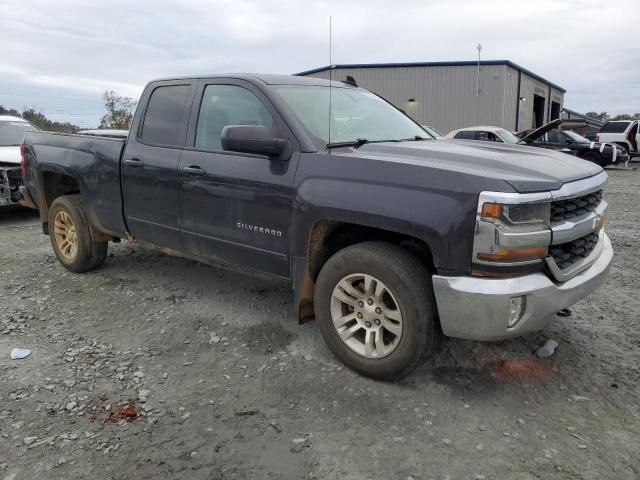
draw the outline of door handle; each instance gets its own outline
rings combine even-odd
[[[141,167],[145,164],[140,159],[136,158],[133,158],[129,159],[125,159],[124,161],[126,165],[136,168],[139,167]]]
[[[190,167],[185,167],[182,169],[187,175],[194,176],[200,176],[205,175],[206,171],[198,166],[188,166]]]

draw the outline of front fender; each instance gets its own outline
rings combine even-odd
[[[356,183],[351,180],[328,178],[313,178],[303,182],[298,189],[294,204],[292,234],[293,239],[292,252],[295,257],[305,257],[310,233],[317,222],[322,221],[344,222],[402,234],[424,241],[430,248],[436,268],[440,271],[465,271],[470,268],[470,264],[477,197],[456,191],[428,191],[400,186],[377,183]]]

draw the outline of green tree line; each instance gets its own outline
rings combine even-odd
[[[8,109],[1,105],[0,106],[0,115],[9,115],[23,118],[39,128],[46,131],[69,133],[74,133],[80,130],[79,126],[66,122],[58,122],[50,120],[42,113],[38,112],[33,108],[26,109],[22,112],[19,112],[15,109]]]
[[[133,119],[133,112],[137,102],[131,98],[122,96],[113,91],[105,91],[103,95],[103,99],[105,103],[106,114],[102,117],[98,128],[105,129],[129,129],[131,123]],[[6,108],[0,104],[0,115],[9,115],[23,118],[43,130],[47,131],[69,133],[75,133],[80,130],[80,126],[67,122],[60,122],[54,121],[46,117],[43,113],[39,112],[34,108],[26,108],[21,112],[13,108]]]
[[[603,121],[614,120],[633,120],[640,119],[640,113],[628,114],[619,114],[612,117],[606,112],[586,112],[586,116],[599,120]]]

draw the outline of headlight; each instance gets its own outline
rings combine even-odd
[[[482,204],[481,215],[482,219],[487,220],[492,219],[505,221],[505,223],[516,225],[521,224],[548,224],[550,220],[550,207],[548,203],[512,204],[513,205],[490,202],[486,202]]]
[[[541,264],[541,260],[548,256],[548,247],[551,241],[550,218],[550,203],[547,194],[506,194],[483,192],[479,199],[473,253],[474,270],[478,270],[478,266],[489,265],[496,267],[516,267],[520,265]],[[531,197],[531,202],[525,201]]]

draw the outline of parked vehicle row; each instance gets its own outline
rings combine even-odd
[[[550,150],[510,144],[436,141],[400,110],[374,94],[353,85],[310,77],[247,74],[159,80],[146,85],[127,138],[28,132],[22,153],[26,171],[23,195],[38,207],[42,226],[60,263],[71,272],[83,272],[100,266],[107,257],[108,242],[125,238],[158,246],[198,260],[220,262],[255,273],[287,279],[293,286],[299,320],[315,317],[324,340],[338,358],[358,372],[375,378],[394,379],[406,375],[437,349],[441,335],[479,340],[499,340],[542,329],[556,312],[587,296],[605,280],[614,252],[603,227],[607,206],[602,194],[608,176],[599,166]]]
[[[528,145],[541,148],[555,150],[587,160],[602,166],[628,164],[630,157],[625,149],[614,143],[601,143],[591,141],[571,131],[560,130],[564,120],[558,119],[550,122],[537,129],[525,130],[516,134],[500,127],[484,126],[468,127],[452,131],[443,137],[444,139],[469,140]]]

